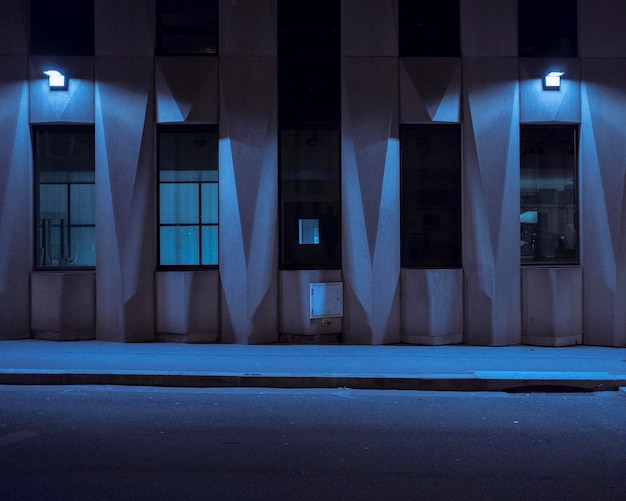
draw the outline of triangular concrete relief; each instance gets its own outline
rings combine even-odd
[[[157,108],[158,122],[196,121],[218,122],[218,82],[217,61],[213,58],[167,58],[158,58],[156,76]]]
[[[421,123],[434,121],[449,122],[460,122],[461,72],[461,60],[448,58],[402,58],[400,64],[400,117],[401,123]]]

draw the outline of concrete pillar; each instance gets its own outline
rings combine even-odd
[[[278,306],[277,149],[277,70],[276,61],[275,2],[247,0],[233,2],[222,0],[219,5],[220,15],[220,139],[219,143],[220,169],[219,199],[220,205],[220,238],[219,251],[222,298],[221,306],[222,328],[221,338],[223,342],[249,343],[274,342],[278,340]]]
[[[28,62],[27,58],[29,25],[29,4],[20,0],[7,0],[0,3],[0,236],[0,323],[0,339],[28,338],[30,334],[29,277],[33,261],[32,216],[32,168],[28,108]]]
[[[397,22],[397,3],[390,0],[380,0],[370,2],[342,1],[341,73],[342,77],[342,253],[344,282],[344,340],[350,344],[380,344],[400,342],[400,236],[398,98]]]
[[[155,174],[154,159],[153,64],[154,44],[154,1],[128,2],[121,0],[95,0],[95,14],[96,85],[95,96],[96,164],[97,337],[104,340],[119,341],[150,341],[154,339],[154,314],[155,222],[154,191]]]
[[[626,95],[623,84],[626,78],[626,38],[622,21],[626,15],[626,4],[618,0],[579,0],[579,47],[581,58],[582,98],[582,119],[580,145],[582,208],[582,227],[581,232],[584,293],[584,344],[614,346],[626,346],[626,216],[626,120],[622,111],[626,105]]]

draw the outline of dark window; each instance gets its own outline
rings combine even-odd
[[[341,229],[340,134],[339,129],[300,129],[283,129],[280,136],[281,206],[280,220],[281,224],[281,264],[286,267],[301,268],[317,267],[322,268],[337,268],[341,266]]]
[[[36,249],[35,258],[36,268],[90,267],[95,266],[95,175],[94,134],[92,126],[47,126],[34,128],[35,145],[36,191]]]
[[[30,4],[31,12],[31,54],[36,55],[94,55],[94,18],[93,1],[87,0],[31,0]]]
[[[460,17],[459,0],[399,0],[398,7],[399,29],[399,56],[428,57],[451,57],[460,56]]]
[[[162,55],[216,55],[218,51],[218,0],[157,0],[157,37],[158,53]]]
[[[190,126],[163,126],[159,128],[158,138],[159,188],[159,265],[164,266],[185,266],[218,265],[218,139],[217,128],[212,126]]]
[[[297,2],[292,0],[279,0],[278,8],[279,119],[282,122],[308,122],[313,121],[336,122],[340,121],[340,29],[339,2],[335,0],[322,0],[312,3]]]
[[[577,57],[577,0],[519,0],[518,11],[519,57]]]
[[[341,190],[340,123],[341,109],[340,88],[340,2],[336,0],[321,0],[309,3],[290,0],[278,0],[278,89],[280,136],[280,263],[282,267],[295,269],[310,268],[341,268]]]
[[[523,264],[548,264],[555,263],[578,264],[578,199],[577,162],[577,127],[568,125],[555,126],[535,125],[523,125],[521,129],[521,170],[520,174],[521,192],[520,224],[521,228],[521,256]]]
[[[401,127],[400,137],[401,153],[401,262],[403,267],[442,268],[461,267],[461,131],[458,125],[409,125]]]

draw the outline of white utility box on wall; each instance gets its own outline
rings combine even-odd
[[[310,283],[310,318],[343,317],[343,282],[327,282],[325,283]]]

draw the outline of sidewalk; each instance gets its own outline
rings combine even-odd
[[[148,343],[136,344],[94,341],[54,342],[34,340],[0,341],[0,384],[65,384],[132,385],[186,387],[243,387],[401,389],[470,391],[498,391],[541,386],[573,387],[596,391],[626,388],[626,349],[583,346],[556,348],[521,346],[496,347],[450,346],[254,345]]]

